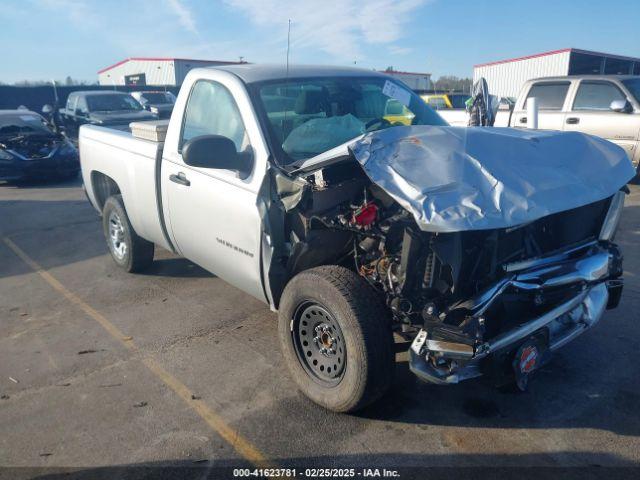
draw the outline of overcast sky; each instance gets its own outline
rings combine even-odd
[[[77,79],[96,81],[99,69],[131,56],[178,57],[219,60],[237,60],[241,56],[249,62],[285,62],[287,19],[292,19],[291,62],[351,65],[381,69],[391,65],[399,70],[470,76],[474,64],[562,48],[573,47],[640,57],[640,1],[636,0],[543,0],[531,1],[509,0],[294,0],[0,0],[0,43],[3,55],[0,81],[8,83],[21,80],[63,79],[68,75]]]

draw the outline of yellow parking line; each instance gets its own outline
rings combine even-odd
[[[147,357],[141,361],[150,371],[181,398],[219,435],[235,449],[238,454],[259,468],[278,468],[259,449],[230,426],[206,404],[200,400],[193,400],[193,392],[185,385],[154,360]],[[70,302],[78,307],[99,324],[113,337],[131,351],[140,351],[131,338],[126,336],[105,317],[68,289],[53,276],[45,270],[12,241],[8,237],[3,237],[4,243],[23,261],[53,288]]]

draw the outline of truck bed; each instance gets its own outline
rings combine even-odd
[[[159,167],[162,154],[163,143],[136,138],[129,132],[84,124],[80,129],[79,138],[79,148],[83,179],[87,193],[91,202],[97,210],[101,211],[104,200],[96,191],[96,180],[101,174],[113,179],[119,187],[125,203],[128,207],[127,213],[134,229],[142,237],[166,248],[170,248],[163,236],[159,215],[157,190]]]

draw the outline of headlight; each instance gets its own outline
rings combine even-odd
[[[618,227],[624,204],[625,193],[622,191],[618,191],[613,197],[608,211],[602,226],[599,238],[600,240],[609,241],[613,240]]]
[[[9,153],[2,149],[0,149],[0,160],[12,160],[14,157]]]
[[[157,107],[153,106],[151,107],[150,108],[150,112],[155,114],[158,115],[159,113],[159,109]]]

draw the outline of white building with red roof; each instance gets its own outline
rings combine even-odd
[[[633,74],[640,75],[640,58],[591,51],[572,48],[560,49],[521,57],[479,64],[474,66],[473,81],[483,76],[487,81],[490,93],[503,97],[516,97],[525,81],[536,78],[556,76],[592,74]]]
[[[99,85],[145,85],[168,86],[180,86],[188,72],[194,68],[210,66],[243,63],[247,62],[240,62],[213,60],[203,60],[179,58],[167,58],[134,57],[125,59],[98,71]]]

